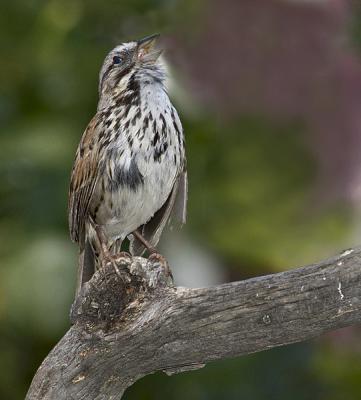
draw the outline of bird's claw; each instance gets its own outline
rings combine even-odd
[[[164,269],[166,273],[166,275],[170,276],[173,280],[173,276],[168,263],[165,257],[159,253],[157,252],[153,252],[148,258],[148,262],[160,264]]]
[[[118,263],[125,264],[129,264],[132,262],[132,258],[131,254],[125,251],[122,251],[114,255],[114,261],[115,259]]]
[[[112,266],[117,276],[121,279],[123,279],[117,263],[117,258],[116,258],[113,256],[109,255],[109,256],[104,257],[102,261],[102,267],[104,268],[109,264]]]

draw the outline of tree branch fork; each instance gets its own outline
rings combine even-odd
[[[349,249],[334,258],[315,264],[279,273],[216,286],[208,288],[192,289],[174,286],[170,272],[165,261],[158,258],[148,260],[139,257],[118,259],[117,264],[121,274],[117,274],[111,264],[97,272],[83,288],[72,307],[71,314],[72,326],[46,358],[36,373],[27,395],[26,400],[51,399],[119,399],[127,388],[143,376],[161,370],[169,374],[200,368],[209,361],[242,355],[313,338],[327,331],[361,323],[361,249]]]

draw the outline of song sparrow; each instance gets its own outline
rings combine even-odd
[[[86,129],[79,144],[71,176],[69,196],[69,225],[72,240],[78,243],[80,248],[78,282],[77,292],[99,266],[99,258],[103,257],[107,258],[119,251],[121,244],[127,236],[130,241],[130,252],[134,255],[142,254],[145,248],[153,252],[164,227],[172,212],[178,216],[182,223],[185,221],[187,194],[187,181],[183,131],[177,112],[170,101],[165,86],[165,71],[159,59],[161,51],[156,49],[154,45],[158,35],[153,35],[141,40],[122,44],[114,48],[106,57],[100,72],[99,81],[99,101],[96,113]]]

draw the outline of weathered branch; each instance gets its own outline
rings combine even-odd
[[[139,378],[159,370],[172,373],[198,368],[209,361],[246,354],[312,338],[326,331],[356,324],[361,322],[361,249],[346,251],[337,257],[317,264],[280,273],[202,289],[189,289],[173,286],[167,271],[160,262],[137,258],[122,267],[121,279],[110,266],[96,274],[84,288],[73,307],[71,316],[73,325],[43,362],[36,374],[27,395],[27,400],[52,399],[103,399],[120,398],[122,393]]]

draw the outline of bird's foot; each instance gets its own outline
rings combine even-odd
[[[162,264],[167,264],[167,261],[165,257],[156,251],[153,251],[147,259],[153,262],[158,262]]]
[[[128,252],[124,251],[120,251],[122,252],[117,253],[113,256],[114,260],[116,260],[118,264],[130,264],[132,260],[132,255]]]
[[[119,266],[120,263],[118,262],[120,261],[117,255],[113,255],[107,254],[102,257],[101,264],[103,270],[109,264],[112,266],[116,274],[119,278],[123,280],[123,277],[120,271]]]
[[[167,276],[168,275],[173,281],[173,276],[168,263],[165,257],[156,251],[153,251],[148,258],[148,262],[151,262],[152,264],[157,263],[162,266]]]

